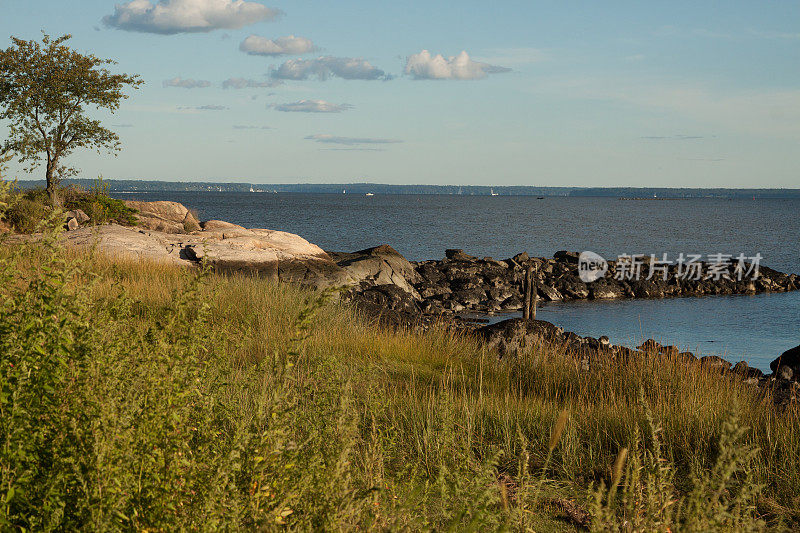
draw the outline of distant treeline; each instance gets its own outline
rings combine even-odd
[[[266,184],[211,182],[174,182],[150,180],[105,180],[110,192],[168,192],[172,191],[193,192],[241,192],[359,194],[431,194],[484,196],[492,194],[506,196],[546,196],[644,198],[800,198],[800,189],[742,189],[720,188],[686,188],[578,187],[449,185],[402,185],[363,183],[335,184]],[[97,181],[89,179],[74,179],[64,181],[87,188],[93,186]],[[21,188],[44,187],[43,180],[19,181]]]

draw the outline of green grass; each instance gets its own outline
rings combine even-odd
[[[561,499],[593,511],[593,529],[614,531],[739,530],[749,527],[789,528],[800,520],[800,432],[797,408],[779,411],[757,389],[666,357],[601,362],[586,374],[571,354],[552,348],[537,348],[513,361],[501,362],[472,339],[437,329],[423,334],[383,331],[326,295],[251,277],[181,271],[171,267],[62,252],[50,236],[38,244],[0,249],[0,386],[0,522],[3,528],[116,530],[121,529],[471,530],[570,531],[576,528],[559,508]],[[614,465],[623,448],[630,450],[627,461]]]

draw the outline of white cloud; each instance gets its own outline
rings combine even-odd
[[[218,29],[235,29],[264,20],[275,19],[281,14],[280,10],[269,8],[259,3],[242,0],[159,0],[156,4],[149,0],[132,0],[126,3],[116,5],[114,13],[103,18],[103,23],[107,26],[129,31],[163,34],[169,34],[199,32],[207,32]]]
[[[348,145],[377,144],[387,144],[402,143],[403,141],[395,139],[375,138],[360,138],[336,136],[328,134],[316,134],[305,137],[306,140],[312,140],[320,143],[324,143]]]
[[[297,37],[293,35],[271,39],[255,35],[250,35],[241,43],[239,49],[251,55],[275,56],[282,55],[296,55],[308,53],[315,51],[316,47],[312,41],[304,37]]]
[[[315,100],[306,99],[296,102],[272,105],[277,111],[290,112],[321,113],[336,113],[353,108],[348,104],[335,104],[321,100]]]
[[[205,88],[210,86],[212,82],[205,80],[183,79],[180,77],[176,77],[169,80],[164,80],[162,84],[164,88],[165,87],[178,87],[190,89],[197,88]]]
[[[227,78],[222,84],[223,89],[234,89],[257,88],[271,88],[280,85],[282,82],[275,80],[260,81],[251,79],[239,78]]]
[[[272,71],[272,77],[276,79],[295,80],[305,80],[315,75],[319,80],[324,80],[330,77],[338,77],[350,80],[358,79],[363,80],[388,80],[392,78],[382,70],[373,66],[366,60],[359,58],[347,58],[326,56],[315,59],[305,60],[299,59],[286,61],[279,68]]]
[[[511,69],[472,60],[465,50],[456,56],[446,59],[440,53],[433,57],[428,50],[423,50],[419,53],[411,55],[407,60],[405,68],[405,74],[410,75],[417,79],[440,79],[471,80],[487,78],[488,74],[507,72]]]

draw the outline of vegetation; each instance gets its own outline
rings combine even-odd
[[[138,224],[135,218],[136,210],[127,207],[123,201],[109,197],[107,184],[101,178],[88,191],[74,185],[58,188],[58,194],[62,203],[62,209],[69,211],[74,210],[81,210],[88,215],[90,224],[97,224],[116,223],[130,226]],[[52,208],[49,204],[49,195],[45,189],[32,189],[23,191],[7,185],[10,205],[5,214],[5,220],[10,227],[20,233],[32,233],[41,230],[44,223],[50,215]]]
[[[112,74],[105,66],[115,62],[90,55],[81,54],[64,44],[72,37],[68,34],[55,39],[45,34],[41,43],[12,37],[13,46],[0,51],[0,119],[9,123],[9,137],[0,148],[0,154],[15,154],[21,161],[31,163],[31,169],[44,160],[45,168],[46,190],[53,205],[60,205],[57,185],[61,179],[74,174],[74,170],[64,165],[63,161],[76,149],[89,148],[114,152],[119,150],[119,137],[87,115],[87,106],[112,112],[118,109],[121,100],[127,97],[123,92],[126,86],[138,87],[142,82],[136,75]]]
[[[324,295],[251,277],[225,276],[144,263],[120,262],[57,248],[55,231],[36,243],[0,249],[0,528],[40,530],[390,529],[395,530],[573,530],[582,522],[599,531],[693,531],[758,529],[797,526],[800,488],[800,428],[797,409],[780,412],[750,387],[668,358],[600,364],[583,373],[571,355],[555,350],[537,350],[505,363],[470,340],[438,329],[422,335],[379,330]],[[580,509],[590,510],[592,521],[583,521]]]

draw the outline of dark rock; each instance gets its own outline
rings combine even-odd
[[[613,299],[625,297],[625,292],[623,287],[617,283],[606,279],[600,279],[595,282],[588,284],[589,290],[589,297],[592,299]]]
[[[578,265],[579,252],[557,251],[554,255],[554,260],[561,262],[573,264]]]
[[[522,264],[528,261],[530,258],[529,254],[527,252],[523,252],[516,255],[512,258],[516,263],[521,265]]]
[[[652,339],[648,339],[642,343],[637,349],[650,353],[660,353],[663,346],[659,343]]]
[[[444,252],[447,258],[455,261],[463,261],[472,262],[477,260],[477,258],[464,253],[462,249],[448,249]]]
[[[490,349],[496,349],[503,356],[515,355],[521,351],[545,343],[557,343],[561,340],[564,330],[546,321],[534,320],[526,320],[517,318],[503,321],[476,329],[473,334]]]
[[[537,291],[542,297],[548,301],[560,301],[563,299],[563,295],[554,287],[544,284],[538,284],[537,287]]]
[[[705,367],[722,371],[726,371],[730,369],[731,363],[722,358],[718,356],[705,356],[700,358],[701,365]]]
[[[786,365],[793,368],[797,368],[800,367],[800,345],[785,351],[781,356],[777,358],[770,363],[770,368],[773,372],[781,365]]]
[[[503,309],[508,310],[517,310],[523,308],[523,300],[518,296],[513,296],[502,302]]]
[[[371,301],[379,305],[384,309],[400,310],[410,312],[419,312],[418,304],[411,294],[392,284],[384,284],[375,286],[359,291],[359,300],[364,301]]]
[[[560,292],[572,299],[586,299],[589,295],[589,291],[587,285],[576,276],[572,275],[566,275],[560,279],[557,286]]]
[[[756,368],[751,367],[744,361],[740,361],[732,368],[732,372],[741,376],[746,379],[755,378],[759,378],[763,377],[763,372]]]

